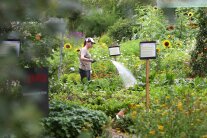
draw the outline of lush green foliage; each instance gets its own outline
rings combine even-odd
[[[164,17],[162,9],[150,6],[142,6],[135,4],[136,0],[122,1],[124,0],[84,0],[80,1],[85,5],[83,12],[79,1],[72,0],[66,1],[62,0],[58,1],[33,1],[24,4],[24,1],[19,0],[15,2],[2,1],[8,8],[1,8],[0,11],[2,18],[0,25],[1,35],[3,40],[9,34],[20,34],[15,36],[21,38],[22,42],[21,52],[18,60],[12,55],[5,57],[1,57],[0,82],[1,105],[0,122],[2,123],[0,129],[0,136],[23,137],[39,137],[41,131],[37,119],[39,118],[32,106],[28,106],[24,102],[20,103],[16,101],[20,96],[21,88],[18,81],[22,76],[21,68],[19,68],[19,64],[23,67],[49,66],[50,83],[49,92],[51,108],[51,112],[49,117],[43,119],[43,125],[45,129],[45,135],[59,137],[76,137],[83,132],[88,132],[89,137],[102,135],[103,130],[102,126],[107,125],[107,119],[106,115],[115,118],[116,113],[123,109],[127,111],[122,119],[112,119],[112,126],[133,134],[139,137],[206,137],[207,125],[206,117],[207,111],[206,107],[207,81],[205,77],[206,71],[206,49],[205,45],[206,25],[206,12],[204,8],[198,12],[193,8],[176,8],[176,20],[174,24],[168,21]],[[98,61],[92,65],[92,77],[93,81],[82,84],[78,72],[78,51],[82,46],[83,38],[89,35],[92,36],[97,35],[94,39],[97,42],[91,50],[92,58]],[[145,100],[145,61],[139,59],[139,41],[157,40],[157,58],[150,61],[150,110],[146,113]],[[120,62],[132,72],[138,83],[133,87],[128,89],[124,88],[120,76],[110,60],[114,59],[108,55],[108,47],[117,39],[120,46],[121,55],[115,59]],[[84,33],[82,37],[70,37],[75,28]],[[60,63],[61,46],[67,43],[71,44],[70,48],[64,48],[62,56],[63,58],[62,63]],[[55,22],[60,20],[57,18],[61,18],[68,22],[67,29]],[[191,64],[193,69],[193,75],[199,75],[204,78],[189,78],[191,73]],[[54,22],[47,22],[50,16],[56,17]],[[53,30],[53,34],[44,28],[49,25]],[[57,78],[57,70],[60,67],[61,78]],[[59,37],[59,33],[66,34],[63,39]],[[190,65],[190,54],[193,49],[191,56],[192,60]],[[196,42],[196,50],[193,50]],[[19,7],[13,8],[14,4]],[[99,10],[94,11],[94,7]],[[198,38],[194,37],[198,34]],[[94,111],[90,109],[100,110]]]
[[[205,86],[206,80],[198,78],[194,79],[196,80],[191,79],[181,80],[177,80],[175,85],[173,85],[170,87],[153,87],[153,90],[151,92],[152,97],[151,100],[151,108],[149,112],[146,112],[143,106],[143,103],[131,105],[130,110],[128,114],[135,124],[131,129],[132,132],[136,132],[136,134],[145,137],[161,136],[172,137],[182,136],[189,137],[197,137],[205,135],[207,130],[206,123],[207,123],[205,117],[207,112],[205,103],[206,97],[205,98],[207,87]]]
[[[123,41],[121,40],[125,41],[131,39],[132,35],[132,27],[133,23],[130,20],[126,19],[119,19],[113,26],[109,27],[108,34],[109,32],[109,36],[110,36],[116,41]]]
[[[108,41],[107,35],[100,39],[99,43],[97,43],[91,51],[93,58],[97,59],[98,62],[93,64],[93,76],[94,81],[88,84],[83,85],[79,82],[73,83],[68,75],[64,75],[66,82],[62,81],[61,85],[67,87],[60,87],[60,89],[65,88],[65,90],[58,91],[50,95],[52,99],[64,102],[70,104],[82,105],[91,109],[101,110],[113,118],[122,109],[127,109],[127,112],[124,118],[116,120],[112,123],[114,128],[118,128],[126,132],[133,133],[138,136],[149,137],[166,136],[170,137],[181,136],[194,137],[206,135],[206,121],[204,117],[206,113],[205,97],[206,93],[206,79],[198,78],[188,78],[191,71],[189,66],[190,56],[190,52],[193,47],[195,41],[194,34],[196,34],[198,30],[197,26],[184,26],[185,23],[190,23],[190,18],[194,18],[193,22],[197,23],[197,16],[191,17],[187,14],[193,12],[197,11],[193,9],[176,9],[176,15],[178,18],[176,26],[168,24],[163,17],[162,12],[158,9],[148,6],[137,9],[138,16],[135,19],[145,25],[142,29],[138,26],[132,26],[131,31],[138,29],[138,39],[124,42],[120,42],[121,56],[117,57],[116,60],[124,64],[134,75],[139,84],[129,89],[123,89],[122,83],[120,79],[118,79],[117,72],[110,60],[113,59],[108,56],[108,45],[106,45]],[[145,62],[139,59],[139,42],[144,40],[157,40],[157,58],[150,61],[150,99],[151,103],[150,112],[146,112],[145,103]],[[76,71],[70,74],[76,75],[78,79],[78,74]],[[188,131],[194,131],[197,133],[188,133]],[[148,21],[142,20],[144,18],[149,19]],[[154,21],[150,21],[152,16]],[[191,126],[190,124],[194,124],[196,126]],[[165,44],[169,41],[169,45]],[[182,27],[182,33],[180,30]]]
[[[46,29],[44,24],[39,22],[23,22],[25,23],[20,23],[15,26],[14,29],[15,30],[21,33],[21,53],[19,58],[19,62],[20,64],[23,68],[27,67],[42,67],[47,66],[48,63],[46,59],[47,58],[51,55],[53,50],[58,48],[60,43],[60,40],[55,36],[50,34]]]
[[[91,132],[91,137],[100,135],[102,133],[104,125],[106,125],[108,120],[106,115],[103,112],[90,110],[85,108],[80,107],[76,105],[76,106],[67,105],[61,102],[52,102],[50,105],[50,112],[49,117],[46,118],[42,120],[43,125],[45,129],[45,135],[54,137],[65,138],[73,138],[78,137],[81,133],[82,132]]]
[[[107,32],[107,28],[112,25],[113,25],[116,20],[117,20],[117,16],[115,14],[109,13],[106,12],[100,9],[99,10],[101,11],[97,11],[96,8],[94,11],[90,11],[90,12],[86,14],[87,15],[83,17],[80,24],[78,28],[79,31],[84,32],[86,36],[100,36],[104,33]]]

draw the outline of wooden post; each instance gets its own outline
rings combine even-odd
[[[149,65],[150,67],[149,60],[150,59],[146,59],[146,105],[147,111],[149,111],[150,101],[149,88],[149,74],[150,69]]]
[[[60,45],[60,61],[58,69],[58,79],[60,79],[61,73],[62,68],[61,70],[62,64],[62,56],[64,44],[64,34],[62,31],[62,39],[61,37],[62,41]]]

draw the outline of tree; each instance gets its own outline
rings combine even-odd
[[[207,8],[201,8],[198,10],[199,16],[199,25],[200,29],[196,39],[197,43],[196,44],[196,48],[192,51],[191,56],[191,64],[190,62],[192,69],[192,75],[195,76],[206,76],[207,74],[207,38],[207,19]]]

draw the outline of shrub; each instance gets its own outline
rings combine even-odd
[[[111,45],[113,40],[112,39],[108,34],[103,34],[105,35],[102,35],[99,41],[100,43],[104,43],[108,46],[110,46]]]
[[[109,32],[109,36],[111,36],[114,40],[123,41],[121,40],[126,40],[131,38],[133,33],[132,30],[133,30],[132,27],[132,22],[126,19],[119,19],[113,26],[109,27],[108,34]]]
[[[91,11],[90,14],[87,15],[83,17],[82,21],[78,29],[80,31],[85,33],[87,37],[88,36],[95,36],[93,35],[99,36],[107,31],[108,27],[112,25],[115,21],[116,19],[116,15],[114,14],[109,13],[105,12],[104,13],[95,11]]]
[[[48,117],[43,119],[42,123],[45,129],[45,135],[54,137],[63,138],[74,138],[78,137],[81,133],[81,132],[90,131],[93,136],[97,136],[101,134],[103,130],[104,125],[106,125],[108,119],[106,115],[102,112],[101,111],[89,110],[88,109],[73,105],[67,105],[62,103],[56,102],[52,102],[50,108],[50,113]]]

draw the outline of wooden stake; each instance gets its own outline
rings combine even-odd
[[[149,111],[150,101],[149,88],[149,72],[150,70],[149,67],[150,69],[149,65],[150,67],[149,60],[150,59],[146,59],[146,105],[147,111]]]

